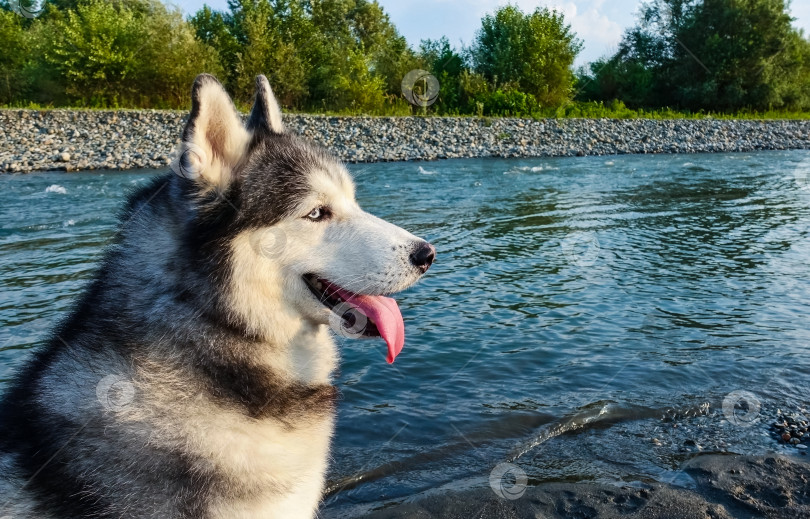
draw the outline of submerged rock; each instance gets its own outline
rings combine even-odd
[[[457,519],[473,517],[486,517],[491,519],[596,517],[631,519],[709,518],[756,517],[781,518],[810,516],[810,493],[806,487],[810,477],[810,464],[782,457],[756,457],[729,455],[698,455],[679,466],[678,471],[689,475],[694,482],[693,488],[685,488],[663,482],[617,481],[614,485],[598,482],[547,482],[528,487],[515,499],[504,499],[483,483],[478,487],[460,491],[450,485],[445,488],[427,491],[422,495],[406,499],[387,499],[385,504],[363,513],[358,510],[353,516],[381,519],[404,517]]]

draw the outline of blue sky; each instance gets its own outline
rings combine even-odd
[[[422,38],[436,39],[445,34],[455,46],[470,43],[483,15],[508,2],[504,0],[436,0],[420,2],[413,2],[406,0],[379,0],[395,24],[411,45],[416,46]],[[581,64],[615,51],[624,29],[633,24],[640,4],[640,0],[551,0],[547,1],[529,0],[512,0],[525,11],[530,11],[539,6],[549,6],[563,11],[577,34],[584,42],[584,48],[576,63]],[[804,28],[806,34],[810,33],[810,3],[806,0],[794,0],[792,10],[797,26]],[[204,4],[224,11],[227,7],[227,0],[169,0],[188,13],[194,12]]]

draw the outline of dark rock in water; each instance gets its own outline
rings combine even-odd
[[[490,519],[535,518],[558,519],[576,517],[586,518],[645,519],[700,518],[725,519],[747,517],[787,518],[810,517],[810,494],[806,485],[810,478],[810,463],[779,457],[751,457],[732,455],[698,455],[678,468],[693,478],[696,487],[687,489],[656,482],[612,485],[588,482],[574,483],[545,483],[527,488],[520,498],[512,500],[500,498],[488,486],[462,491],[434,490],[426,492],[422,497],[404,502],[390,502],[365,517],[376,519],[392,519],[402,517],[456,519],[482,517]]]

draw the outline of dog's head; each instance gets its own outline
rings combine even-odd
[[[366,213],[357,205],[353,180],[343,164],[323,148],[285,131],[279,106],[265,77],[259,75],[254,106],[245,124],[227,94],[214,76],[200,75],[192,88],[192,110],[184,131],[180,152],[172,167],[194,198],[200,201],[198,219],[212,221],[227,219],[227,235],[215,237],[221,246],[224,240],[228,249],[226,285],[229,310],[255,334],[282,341],[290,340],[303,324],[329,325],[353,336],[382,336],[389,345],[388,362],[392,362],[404,343],[404,325],[395,301],[385,296],[411,286],[429,269],[436,251],[429,243],[394,225]],[[213,201],[218,209],[208,213],[206,201]]]

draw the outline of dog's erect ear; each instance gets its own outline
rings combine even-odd
[[[247,128],[252,131],[263,129],[271,133],[280,134],[284,132],[280,107],[273,93],[267,78],[263,74],[256,77],[256,93],[253,107],[247,123]]]
[[[244,155],[249,139],[249,134],[243,125],[241,117],[227,93],[216,78],[208,74],[201,74],[195,79],[192,89],[192,109],[183,132],[181,147],[172,167],[176,173],[204,184],[208,187],[225,188],[231,180],[234,169]]]

